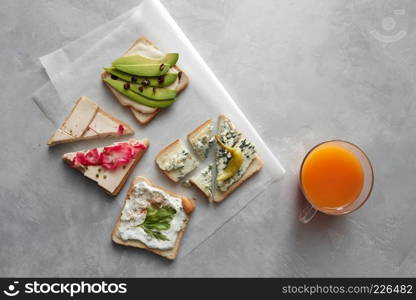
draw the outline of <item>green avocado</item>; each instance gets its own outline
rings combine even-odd
[[[115,68],[121,71],[132,75],[143,76],[159,76],[163,75],[167,73],[171,65],[167,64],[137,64],[125,65],[121,64],[119,65],[114,65]]]
[[[143,83],[144,80],[148,80],[148,86],[155,87],[165,87],[170,85],[176,81],[177,77],[177,73],[169,72],[162,76],[156,77],[143,77],[135,76],[135,78],[132,77],[135,75],[131,75],[118,70],[113,67],[108,67],[110,68],[104,68],[105,71],[123,80],[134,83]]]
[[[132,91],[129,83],[118,80],[108,79],[103,79],[103,81],[107,83],[116,90],[130,99],[141,104],[149,107],[160,108],[164,108],[169,106],[175,102],[175,99],[164,100],[162,101],[152,100],[145,97]],[[128,88],[125,88],[127,84]]]
[[[142,56],[137,54],[133,55],[123,56],[118,58],[112,62],[112,66],[121,65],[142,64],[169,64],[170,66],[174,66],[178,60],[179,58],[179,54],[177,53],[167,53],[164,58],[158,59],[153,59]]]
[[[134,92],[153,100],[167,100],[175,98],[177,93],[176,90],[169,89],[163,88],[150,87],[146,87],[142,85],[130,83],[130,89]]]

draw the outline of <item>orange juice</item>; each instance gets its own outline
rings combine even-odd
[[[335,144],[322,144],[313,149],[306,158],[301,169],[301,185],[305,195],[312,205],[319,209],[338,209],[348,205],[358,198],[362,190],[364,182],[364,176],[363,169],[359,160],[351,151]]]

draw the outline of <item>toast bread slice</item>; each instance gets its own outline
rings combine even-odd
[[[81,96],[76,102],[72,109],[62,124],[49,139],[47,143],[50,147],[58,144],[67,143],[83,140],[131,135],[135,132],[128,124],[114,117],[86,96]]]
[[[116,196],[120,191],[126,182],[129,176],[149,146],[149,139],[144,139],[139,141],[145,145],[146,145],[146,149],[138,152],[132,161],[129,162],[125,167],[112,171],[107,171],[99,166],[77,167],[76,169],[83,173],[86,177],[94,181],[108,194],[112,196]],[[63,154],[62,158],[68,165],[72,166],[72,161],[77,152]]]
[[[156,164],[163,173],[170,179],[175,182],[177,182],[184,178],[184,177],[198,167],[199,163],[195,157],[185,147],[180,139],[178,139],[173,142],[160,151],[156,156],[155,160]],[[188,154],[188,159],[187,157],[185,165],[182,169],[170,170],[164,170],[163,166],[166,161],[170,161],[176,154],[180,153],[185,150]]]
[[[264,164],[263,160],[259,156],[258,154],[255,154],[254,158],[245,172],[241,178],[235,182],[224,192],[220,191],[219,189],[215,188],[213,194],[213,201],[218,203],[224,200],[234,191],[242,184],[250,178],[257,173],[263,168]],[[228,117],[224,115],[220,115],[218,118],[218,126],[220,126],[224,121],[229,120],[233,129],[235,129],[234,125]],[[240,140],[245,137],[242,136],[238,139]]]
[[[195,204],[193,200],[182,196],[155,185],[149,180],[145,177],[137,176],[133,180],[129,188],[123,207],[120,212],[119,216],[114,227],[113,228],[111,236],[113,242],[120,245],[134,247],[144,249],[168,259],[173,260],[177,257],[183,236],[186,229],[189,223],[190,215],[195,207]],[[123,209],[125,204],[128,200],[132,193],[134,186],[137,182],[144,182],[151,186],[158,188],[171,195],[174,197],[181,198],[184,209],[188,216],[184,228],[178,233],[175,245],[172,249],[165,250],[149,248],[143,243],[137,240],[124,240],[119,237],[117,233],[117,230],[120,224],[121,213]]]
[[[160,109],[154,108],[150,108],[143,105],[137,103],[129,99],[117,91],[106,83],[106,85],[110,90],[121,105],[126,106],[130,109],[133,115],[139,123],[143,125],[147,124],[159,113]],[[182,69],[175,65],[172,69],[176,72],[182,72],[181,78],[177,80],[174,84],[176,90],[178,94],[182,91],[188,86],[189,82],[189,76]],[[160,49],[154,45],[150,40],[145,37],[141,37],[136,40],[123,56],[133,53],[140,44],[150,46],[158,50]],[[104,79],[110,77],[110,74],[105,71],[101,74],[101,78]]]
[[[200,125],[188,134],[187,137],[189,143],[192,147],[193,150],[201,160],[205,160],[207,157],[209,149],[211,145],[210,139],[212,138],[213,128],[213,123],[211,119],[209,119]],[[208,137],[208,140],[206,140],[206,146],[204,149],[196,147],[198,142],[203,142],[204,137]]]

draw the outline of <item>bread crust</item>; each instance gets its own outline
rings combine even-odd
[[[194,137],[202,130],[207,126],[211,124],[212,124],[212,119],[210,119],[206,121],[193,130],[187,135],[188,141]]]
[[[147,150],[143,151],[139,151],[134,159],[133,163],[128,170],[119,184],[113,192],[109,191],[103,187],[99,185],[106,193],[112,196],[116,196],[120,192],[122,188],[125,184],[131,173],[142,157]],[[145,144],[148,149],[149,145],[149,140],[147,139],[142,139],[144,140],[139,140],[144,144]],[[72,161],[63,156],[63,160],[69,165],[71,165]],[[80,167],[75,169],[79,170],[81,173],[85,173],[85,169]],[[93,179],[87,178],[91,180]]]
[[[141,124],[144,125],[148,124],[160,111],[159,109],[152,113],[144,113],[137,110],[130,106],[128,106],[136,120]],[[176,89],[177,93],[178,94],[184,90],[188,86],[189,82],[189,75],[179,67],[175,65],[173,68],[183,73],[182,74],[179,85]],[[160,49],[156,45],[151,42],[147,37],[142,36],[137,39],[124,54],[125,55],[139,43],[141,42],[145,42],[153,46],[157,49]],[[111,86],[104,82],[105,84],[110,90],[119,102],[121,103],[120,97],[120,93],[112,88]],[[101,75],[102,80],[103,79],[110,74],[104,71]]]
[[[78,99],[68,115],[66,117],[62,124],[48,140],[48,146],[52,146],[60,144],[74,142],[84,140],[89,140],[101,138],[110,137],[126,136],[134,134],[134,130],[126,123],[115,117],[111,115],[107,112],[100,106],[86,96],[82,96],[78,98]],[[116,123],[123,125],[126,131],[121,135],[113,133],[97,133],[96,135],[84,137],[85,136],[75,137],[70,137],[67,139],[55,141],[54,138],[56,131],[60,129],[66,122],[71,116],[80,101],[85,99],[88,101],[92,102],[97,105],[97,109],[92,121],[97,113],[101,113]],[[88,126],[84,131],[84,134],[88,130]]]
[[[140,176],[136,176],[133,180],[129,188],[127,195],[125,199],[124,204],[120,211],[119,216],[112,231],[111,236],[113,242],[120,245],[134,247],[144,249],[170,260],[173,260],[177,257],[183,236],[186,229],[189,223],[191,211],[186,211],[184,206],[189,206],[191,202],[194,208],[195,206],[194,201],[188,198],[184,197],[160,187],[155,185],[149,180],[147,178]],[[135,240],[123,240],[118,236],[117,232],[120,222],[121,213],[133,190],[134,185],[139,182],[144,182],[152,186],[162,190],[171,195],[178,198],[182,199],[184,209],[188,216],[183,229],[179,232],[173,248],[165,250],[149,248],[143,243],[139,241]]]

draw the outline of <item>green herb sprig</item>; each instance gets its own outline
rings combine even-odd
[[[170,228],[170,223],[177,211],[174,208],[166,206],[167,207],[157,207],[147,206],[147,212],[146,217],[143,223],[137,226],[142,228],[147,234],[156,239],[165,241],[170,240],[165,235],[160,232]]]

